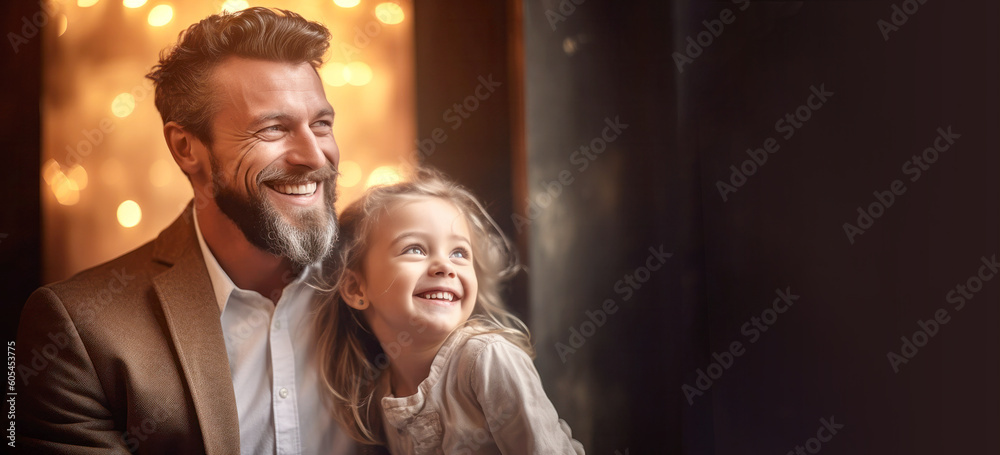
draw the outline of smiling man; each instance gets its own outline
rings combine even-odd
[[[196,198],[176,221],[151,242],[126,255],[34,292],[23,310],[17,347],[36,356],[20,356],[19,448],[28,453],[143,453],[280,454],[353,453],[358,450],[335,424],[317,379],[308,322],[314,293],[308,282],[319,274],[336,241],[335,190],[339,152],[333,133],[334,109],[328,104],[317,70],[331,38],[327,28],[289,11],[252,8],[236,13],[211,16],[187,29],[149,74],[156,87],[156,105],[162,116],[164,137],[175,160],[191,182]]]

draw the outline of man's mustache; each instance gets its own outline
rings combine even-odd
[[[275,165],[269,166],[259,173],[256,180],[258,186],[265,184],[272,185],[290,185],[303,184],[314,181],[319,182],[332,182],[339,174],[336,168],[329,162],[327,165],[322,168],[303,173],[294,173]]]

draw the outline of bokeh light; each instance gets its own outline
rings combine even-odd
[[[338,184],[343,187],[349,188],[355,186],[360,182],[363,173],[360,165],[353,161],[348,160],[346,161],[341,161],[338,167],[340,174],[338,178]]]
[[[563,49],[566,54],[571,56],[575,54],[578,48],[576,40],[570,37],[566,37],[563,41]]]
[[[372,171],[366,182],[366,187],[370,187],[380,185],[390,185],[399,182],[403,180],[401,173],[394,166],[381,166]]]
[[[339,87],[346,84],[347,80],[344,76],[345,64],[334,62],[323,66],[319,71],[322,81],[328,85],[335,87]]]
[[[135,97],[129,93],[121,93],[114,98],[111,105],[111,110],[114,115],[118,117],[126,117],[134,111],[135,105]]]
[[[56,20],[58,24],[58,31],[57,36],[61,36],[67,31],[68,27],[68,20],[67,16],[63,14],[59,14]]]
[[[223,4],[220,9],[221,12],[235,12],[240,11],[249,7],[248,2],[244,0],[226,0]]]
[[[167,151],[150,81],[143,77],[162,50],[175,44],[178,32],[209,14],[242,10],[262,3],[252,0],[220,0],[209,2],[186,0],[45,0],[50,26],[51,37],[63,34],[45,45],[53,52],[42,53],[44,73],[58,76],[44,79],[42,93],[43,133],[39,175],[43,215],[44,281],[55,281],[112,258],[157,236],[189,203],[193,195],[191,185]],[[333,36],[320,71],[327,98],[342,116],[338,116],[337,139],[345,151],[338,180],[340,208],[360,196],[374,168],[390,164],[399,169],[378,171],[371,182],[390,183],[409,171],[399,156],[410,151],[416,138],[412,22],[407,18],[397,25],[386,25],[373,15],[379,3],[397,2],[406,16],[412,14],[412,2],[343,0],[304,2],[277,0],[266,5],[290,10],[328,26]],[[380,18],[393,20],[396,4],[380,7]],[[116,211],[126,198],[136,202],[123,206],[120,220]]]
[[[140,206],[135,202],[131,200],[127,200],[118,205],[117,214],[118,221],[123,227],[130,228],[135,226],[140,222],[142,215]]]
[[[343,71],[344,79],[353,86],[362,86],[372,81],[373,73],[370,67],[366,64],[359,61],[348,63]]]
[[[71,180],[76,184],[78,190],[83,190],[87,187],[89,182],[88,175],[86,171],[83,167],[79,165],[74,165],[69,171],[66,175]]]
[[[167,24],[173,19],[173,10],[171,6],[163,4],[155,7],[151,10],[148,16],[148,23],[153,26],[162,26]]]
[[[78,203],[80,199],[79,189],[76,184],[63,173],[60,170],[54,177],[51,186],[53,193],[60,204],[68,206]]]
[[[401,23],[404,19],[404,11],[397,3],[385,2],[387,3],[382,3],[376,6],[375,13],[376,18],[383,23],[392,25]]]
[[[52,184],[52,183],[57,175],[62,173],[61,168],[58,162],[53,159],[49,159],[43,164],[41,168],[43,180],[44,180],[46,184]]]

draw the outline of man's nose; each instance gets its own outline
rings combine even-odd
[[[290,165],[304,166],[310,169],[319,169],[327,165],[328,159],[335,159],[339,158],[339,153],[334,142],[332,153],[335,157],[328,157],[326,153],[321,146],[320,142],[313,132],[307,127],[296,133],[292,144],[286,159]],[[338,163],[333,162],[334,166]]]

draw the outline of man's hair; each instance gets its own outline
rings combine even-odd
[[[159,63],[145,76],[155,84],[155,104],[165,124],[173,120],[207,144],[212,144],[211,121],[217,111],[211,79],[212,70],[230,56],[293,63],[309,62],[315,69],[319,67],[329,46],[330,33],[324,25],[309,21],[292,11],[254,7],[237,12],[212,15],[181,32],[174,47],[161,51]]]

